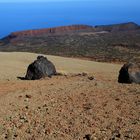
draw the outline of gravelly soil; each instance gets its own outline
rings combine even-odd
[[[2,90],[3,84],[8,88],[0,92],[1,96],[0,101],[0,139],[20,139],[51,140],[55,139],[60,140],[74,140],[78,139],[81,140],[86,139],[109,140],[114,140],[118,139],[123,140],[139,140],[140,138],[139,132],[140,128],[140,95],[140,86],[135,84],[131,85],[124,85],[118,84],[114,79],[108,80],[104,78],[99,80],[89,80],[88,76],[84,76],[80,75],[78,76],[57,76],[50,79],[45,79],[38,81],[31,81],[5,82],[0,82],[0,87]]]

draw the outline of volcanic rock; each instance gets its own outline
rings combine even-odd
[[[51,76],[56,74],[56,70],[54,64],[45,57],[43,56],[38,56],[37,59],[38,60],[36,60],[28,66],[27,72],[25,78],[25,79],[30,80],[35,80],[40,79],[46,77],[46,76],[51,77]]]
[[[139,83],[140,85],[140,65],[139,64],[131,63],[127,63],[125,64],[124,64],[122,68],[120,70],[118,80],[119,83]]]

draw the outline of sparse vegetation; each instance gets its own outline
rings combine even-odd
[[[1,51],[14,51],[31,52],[47,54],[63,56],[74,57],[87,58],[91,60],[107,62],[117,62],[136,61],[140,61],[140,30],[134,30],[136,31],[131,31],[115,32],[109,33],[93,34],[90,32],[80,32],[72,34],[46,35],[30,37],[25,37],[16,39],[12,42],[1,43],[0,50]]]

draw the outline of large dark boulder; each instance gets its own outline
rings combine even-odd
[[[140,64],[129,63],[125,63],[127,64],[124,64],[122,68],[120,70],[118,80],[119,83],[139,83],[140,85]]]
[[[37,59],[38,60],[36,60],[28,66],[27,72],[25,78],[25,79],[30,80],[35,80],[46,77],[47,75],[47,77],[51,77],[51,76],[56,74],[56,70],[54,64],[47,59],[46,57],[42,56],[38,56]]]

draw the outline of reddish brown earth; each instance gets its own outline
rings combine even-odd
[[[139,140],[140,137],[139,132],[140,128],[139,121],[139,109],[140,97],[139,99],[140,90],[139,85],[124,85],[118,84],[115,80],[111,79],[107,79],[89,80],[87,76],[57,76],[50,79],[46,79],[38,81],[29,81],[7,82],[0,82],[0,88],[5,90],[0,92],[1,97],[0,102],[1,109],[0,110],[0,123],[1,121],[0,129],[1,139],[34,139],[39,140],[48,139],[52,140],[53,139],[75,140],[76,139],[83,140],[86,135],[91,135],[92,139],[99,139],[104,140],[102,139],[110,140],[108,139],[133,140]]]

